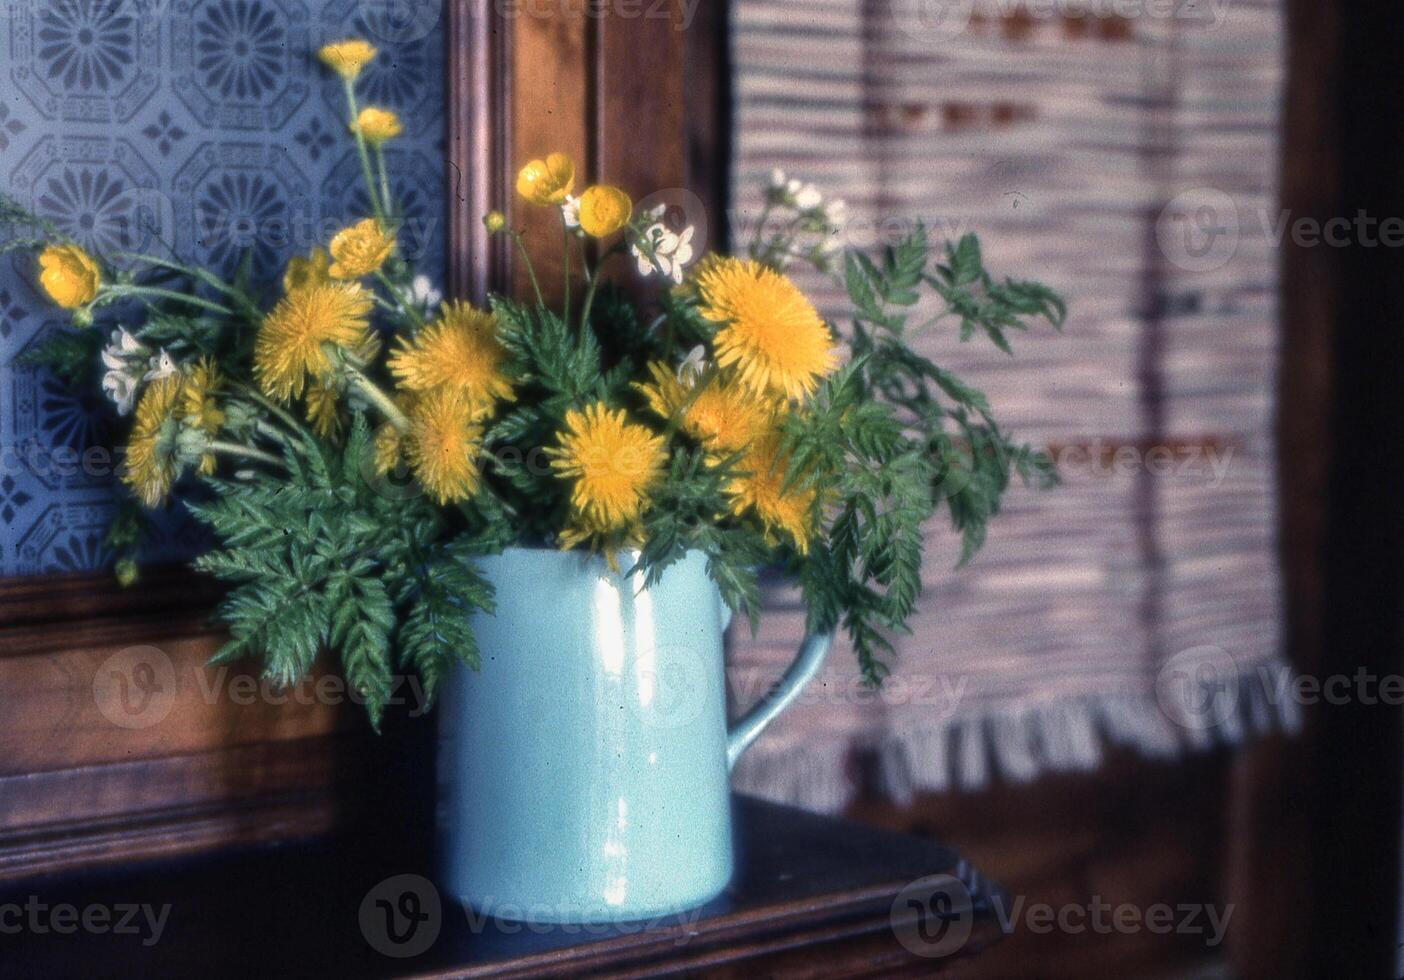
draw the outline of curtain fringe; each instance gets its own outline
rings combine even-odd
[[[1116,694],[1061,700],[1020,710],[979,716],[955,716],[911,732],[889,735],[870,747],[877,750],[876,787],[897,804],[908,805],[917,793],[983,789],[996,777],[1023,784],[1051,772],[1088,772],[1099,766],[1108,747],[1130,748],[1151,759],[1167,760],[1219,746],[1235,746],[1270,732],[1296,733],[1301,723],[1299,706],[1261,674],[1244,673],[1228,692],[1221,684],[1198,692],[1192,703],[1209,707],[1203,715],[1176,722],[1152,693]],[[742,762],[737,784],[746,791],[820,812],[839,812],[852,801],[858,789],[847,742],[832,747],[807,745],[756,753]]]

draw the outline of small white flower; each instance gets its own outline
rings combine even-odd
[[[706,351],[705,346],[699,345],[690,351],[677,370],[677,378],[680,383],[689,388],[693,386],[705,371],[706,367],[705,363]]]
[[[110,344],[119,354],[128,355],[144,353],[146,349],[125,327],[112,331]]]
[[[567,228],[573,230],[580,229],[581,198],[569,194],[561,206],[564,223]]]
[[[795,207],[802,211],[810,211],[822,206],[822,195],[813,184],[805,184],[793,193]]]
[[[841,199],[835,199],[824,205],[824,220],[830,227],[841,227],[848,220],[848,209],[845,201]]]
[[[645,276],[657,271],[680,285],[685,277],[685,266],[694,258],[693,238],[696,230],[690,226],[676,234],[660,222],[647,227],[643,233],[652,250],[640,248],[638,243],[630,247],[637,260],[640,274]],[[649,213],[652,217],[660,217],[665,209],[661,208]]]
[[[424,275],[418,275],[412,282],[412,294],[415,301],[418,305],[431,312],[441,304],[443,297],[442,292],[435,288],[431,279]]]
[[[102,387],[117,408],[119,415],[126,416],[132,411],[139,384],[138,379],[121,370],[112,370],[105,375],[102,382]]]
[[[177,372],[178,367],[168,353],[163,349],[157,355],[152,357],[150,361],[150,369],[146,374],[144,380],[148,382],[159,380],[172,376]]]
[[[695,231],[693,227],[689,226],[676,238],[676,242],[669,254],[660,258],[660,262],[664,265],[664,271],[668,273],[677,284],[681,284],[685,277],[685,266],[692,261],[694,254],[692,243]]]
[[[105,366],[112,370],[124,370],[129,360],[138,359],[147,354],[147,349],[129,332],[124,327],[113,331],[108,346],[104,348],[101,357]]]
[[[770,182],[770,188],[777,191],[782,191],[786,189],[789,182],[787,175],[782,169],[777,168],[772,171]]]

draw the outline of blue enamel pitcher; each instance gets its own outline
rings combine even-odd
[[[620,554],[621,572],[612,572],[602,559],[581,552],[511,549],[479,563],[496,590],[497,612],[473,620],[483,660],[479,673],[460,668],[446,684],[440,705],[439,803],[440,881],[451,895],[486,917],[547,923],[609,923],[653,918],[700,906],[723,892],[733,871],[728,774],[742,753],[818,672],[832,638],[809,637],[781,682],[728,731],[722,637],[730,617],[700,553],[690,553],[647,589],[642,574],[628,575],[632,556]]]

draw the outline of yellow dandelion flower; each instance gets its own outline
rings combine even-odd
[[[626,227],[632,215],[633,202],[624,191],[612,186],[601,185],[588,188],[582,195],[580,200],[579,225],[589,235],[596,238],[605,238]]]
[[[255,344],[254,374],[266,394],[283,401],[301,393],[308,375],[315,379],[327,376],[334,366],[327,347],[332,346],[359,351],[372,341],[368,333],[368,319],[372,305],[372,296],[358,285],[349,283],[328,283],[299,290],[284,298],[264,320]]]
[[[446,387],[463,391],[478,413],[490,411],[495,400],[513,400],[512,386],[503,369],[508,354],[497,340],[495,316],[464,303],[453,302],[445,305],[440,317],[411,340],[401,337],[401,348],[390,358],[389,367],[405,391],[424,392]]]
[[[714,339],[718,364],[737,369],[741,382],[757,393],[771,392],[797,399],[813,392],[820,378],[833,372],[837,365],[832,335],[810,302],[789,279],[756,262],[729,258],[710,264],[698,278],[703,317],[724,324]]]
[[[399,465],[403,456],[403,440],[400,432],[393,424],[387,423],[378,428],[374,437],[374,449],[373,460],[376,473],[381,476],[387,475]]]
[[[551,154],[544,160],[532,160],[520,170],[516,184],[518,195],[535,204],[545,206],[562,204],[575,185],[575,163],[569,155],[557,152]]]
[[[801,554],[807,554],[809,542],[813,536],[813,509],[816,497],[816,490],[784,490],[789,460],[780,454],[780,435],[773,431],[758,440],[745,455],[727,489],[734,515],[741,516],[753,510],[767,529],[767,534],[773,539],[776,532],[783,532]]]
[[[212,359],[204,358],[192,366],[186,375],[180,392],[179,407],[180,417],[207,435],[213,436],[224,426],[225,414],[219,407],[216,399],[223,386],[224,378]]]
[[[365,66],[376,58],[378,51],[372,44],[360,39],[349,39],[327,45],[319,50],[319,59],[326,65],[347,81],[353,81],[358,77]]]
[[[697,394],[683,412],[681,428],[710,451],[721,454],[730,454],[741,450],[770,430],[776,413],[776,406],[729,379],[717,378]],[[663,362],[653,362],[647,366],[654,383],[634,385],[645,397],[651,410],[662,419],[670,420],[692,393]]]
[[[283,281],[284,292],[288,294],[309,286],[323,284],[330,281],[330,257],[324,248],[316,247],[306,258],[294,257],[289,261]]]
[[[176,441],[180,427],[176,417],[179,408],[184,380],[180,374],[174,374],[151,382],[136,408],[134,426],[128,443],[126,465],[121,478],[148,508],[158,507],[164,502],[179,472]]]
[[[87,305],[97,296],[102,281],[98,264],[78,245],[50,245],[38,256],[41,269],[40,284],[52,300],[60,307],[71,310]]]
[[[330,246],[331,256],[335,261],[329,271],[331,278],[339,280],[355,280],[371,275],[379,271],[394,251],[396,244],[394,236],[386,232],[377,219],[367,218],[340,232],[332,239]]]
[[[481,449],[482,429],[474,423],[472,404],[462,391],[445,388],[430,393],[416,401],[409,411],[410,429],[404,440],[404,453],[416,478],[432,498],[442,506],[470,499],[478,489],[480,477],[476,462]]]
[[[396,114],[392,111],[375,107],[367,107],[360,112],[357,119],[350,127],[353,133],[358,132],[370,144],[379,146],[392,139],[401,135],[404,131],[402,123]]]
[[[341,418],[337,393],[332,386],[315,380],[307,388],[305,409],[308,420],[317,436],[329,442],[338,439],[341,433]]]
[[[209,438],[214,438],[225,424],[226,414],[219,408],[217,397],[224,384],[223,376],[211,359],[205,358],[191,367],[185,375],[179,394],[178,413],[181,420]],[[216,457],[211,451],[201,455],[199,471],[206,475],[213,474],[216,466]]]
[[[560,447],[547,449],[559,477],[573,481],[571,496],[575,542],[590,534],[605,535],[626,531],[638,523],[649,504],[649,492],[662,474],[667,457],[664,439],[642,425],[629,423],[623,410],[610,411],[603,403],[595,403],[583,411],[573,410],[566,415],[566,431],[559,435]]]

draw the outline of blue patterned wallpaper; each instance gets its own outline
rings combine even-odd
[[[382,49],[358,89],[364,102],[391,107],[406,121],[407,135],[388,152],[407,222],[400,238],[406,254],[441,285],[444,265],[444,139],[445,59],[440,0],[0,0],[0,183],[13,196],[93,250],[175,251],[181,256],[229,269],[251,248],[258,276],[275,277],[288,256],[329,238],[344,217],[368,214],[353,146],[345,136],[341,85],[315,61],[312,49],[327,41],[362,35]],[[76,396],[49,376],[11,365],[12,358],[66,322],[38,295],[31,258],[0,259],[0,577],[96,569],[105,563],[101,541],[114,505],[104,453],[117,422],[99,394]],[[158,521],[153,558],[181,556],[194,546],[188,522],[169,514]]]

